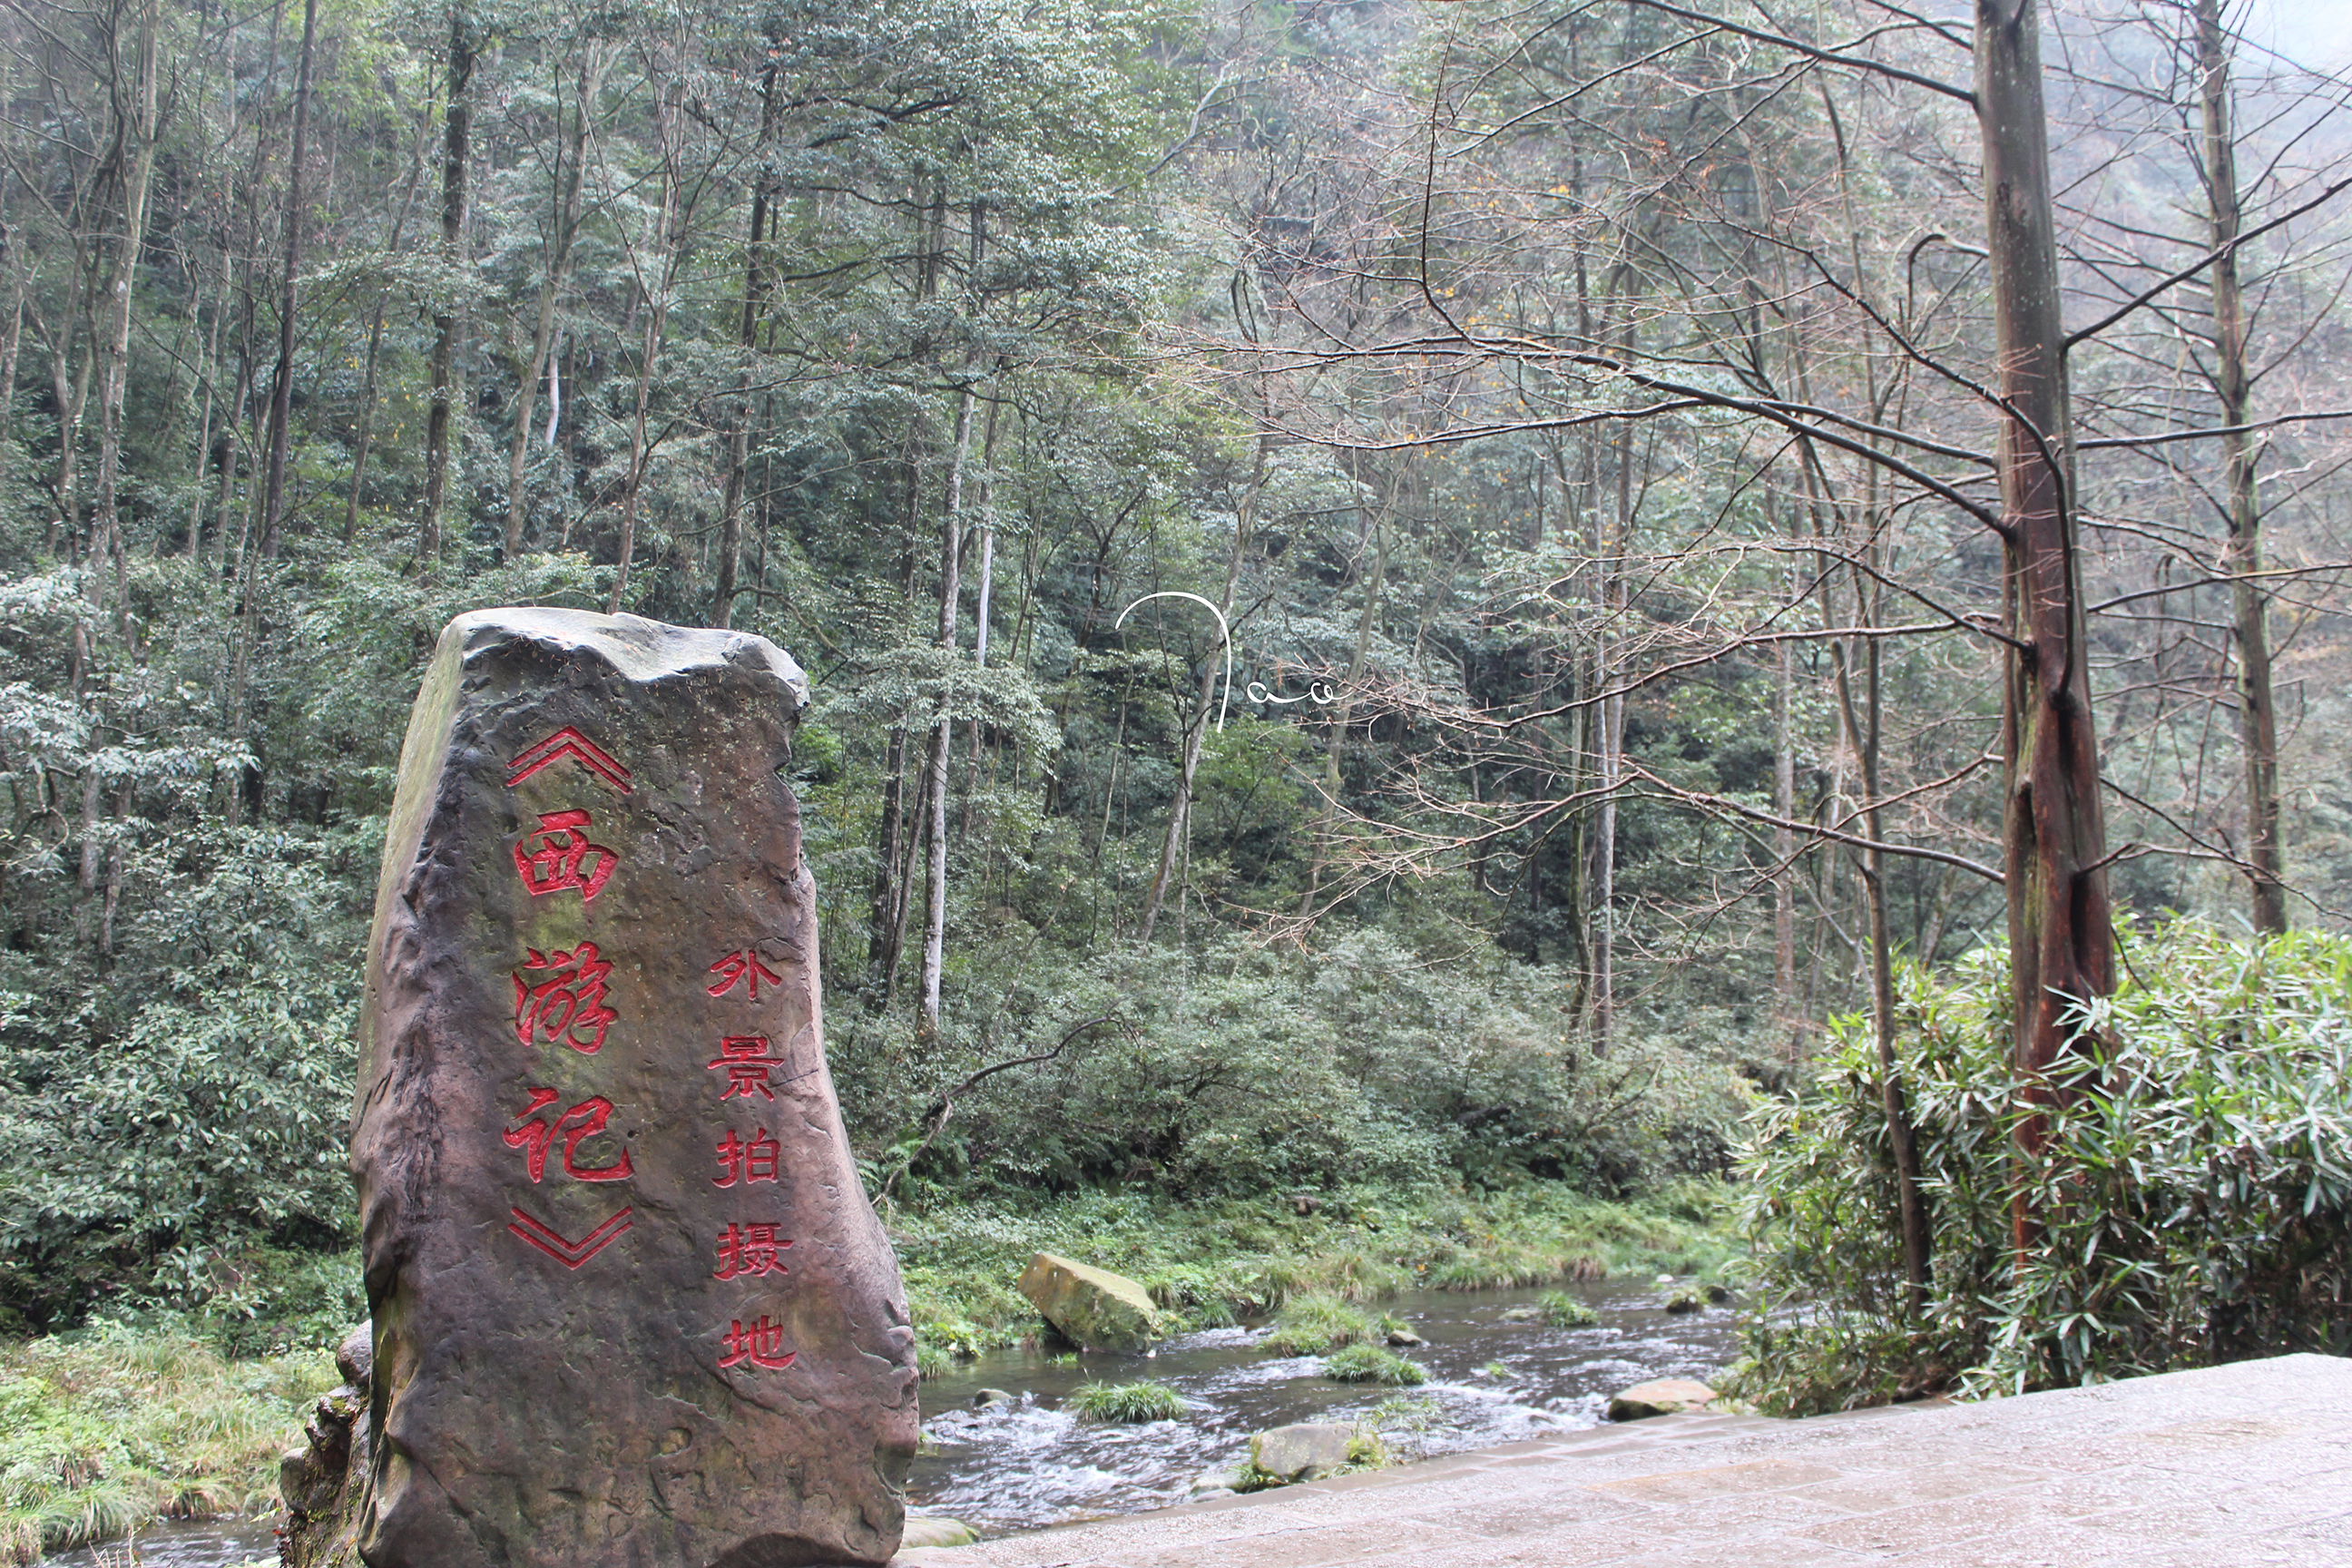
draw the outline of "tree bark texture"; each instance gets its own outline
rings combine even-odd
[[[2114,949],[2098,754],[2093,718],[2074,512],[2065,364],[2034,0],[1976,0],[1975,79],[1983,154],[2002,419],[1998,456],[2003,516],[2005,608],[2009,634],[2004,699],[2004,866],[2011,953],[2015,1058],[2035,1110],[2020,1124],[2019,1141],[2028,1153],[2039,1152],[2049,1137],[2044,1109],[2063,1092],[2047,1078],[2070,1047],[2069,1015],[2078,1002],[2113,990]],[[2021,1252],[2040,1233],[2021,1191],[2013,1208],[2014,1237]]]
[[[435,342],[430,363],[431,388],[426,427],[426,466],[424,504],[417,545],[420,571],[428,580],[433,576],[442,546],[443,521],[452,456],[457,354],[463,314],[456,273],[464,261],[468,211],[471,144],[471,81],[477,42],[471,16],[463,4],[451,6],[444,153],[442,224],[443,297],[434,315]]]
[[[2247,362],[2247,322],[2235,243],[2242,226],[2241,197],[2235,169],[2227,39],[2222,27],[2220,0],[2196,0],[2197,47],[2210,239],[2217,254],[2210,279],[2213,321],[2213,379],[2221,404],[2229,535],[2222,568],[2231,580],[2237,700],[2245,773],[2246,813],[2245,852],[2253,929],[2267,936],[2287,930],[2275,721],[2267,622],[2267,595],[2261,587],[2263,513],[2259,496],[2259,443],[2242,427],[2252,422],[2252,381]]]

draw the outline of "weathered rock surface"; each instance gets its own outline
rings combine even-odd
[[[1632,1421],[1682,1412],[1704,1409],[1717,1398],[1714,1391],[1705,1384],[1686,1378],[1669,1378],[1648,1381],[1633,1386],[1612,1397],[1607,1409],[1607,1418],[1613,1422]]]
[[[288,1513],[280,1559],[293,1568],[358,1568],[356,1543],[359,1508],[365,1489],[371,1447],[368,1420],[373,1355],[371,1325],[362,1323],[347,1336],[337,1352],[338,1369],[346,1382],[320,1398],[305,1428],[305,1443],[287,1451],[280,1463],[280,1490]]]
[[[1132,1279],[1051,1254],[1039,1252],[1020,1278],[1017,1287],[1055,1329],[1073,1342],[1087,1349],[1143,1351],[1162,1336],[1158,1311],[1144,1288]]]
[[[1251,1460],[1253,1468],[1265,1477],[1286,1484],[1307,1480],[1336,1471],[1349,1463],[1349,1451],[1356,1429],[1350,1425],[1327,1423],[1301,1423],[1276,1427],[1256,1434],[1251,1440]]]
[[[352,1152],[374,1329],[368,1471],[356,1542],[371,1568],[759,1568],[886,1562],[901,1539],[904,1480],[918,1436],[913,1342],[898,1268],[852,1165],[824,1058],[813,884],[803,859],[797,804],[780,775],[806,686],[793,661],[761,637],[572,611],[503,609],[459,616],[441,637],[406,734],[372,934]]]
[[[905,1521],[902,1547],[911,1549],[955,1547],[972,1543],[980,1539],[978,1531],[966,1522],[948,1516],[908,1514]]]
[[[1191,1484],[1188,1489],[1187,1500],[1201,1500],[1213,1497],[1233,1495],[1244,1489],[1249,1479],[1247,1470],[1241,1467],[1212,1467],[1202,1472]]]

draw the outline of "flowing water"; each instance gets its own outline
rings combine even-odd
[[[1265,1330],[1242,1328],[1201,1331],[1171,1341],[1150,1357],[1094,1354],[1055,1361],[1041,1354],[987,1356],[923,1385],[927,1449],[917,1460],[908,1492],[916,1508],[953,1516],[991,1533],[1181,1502],[1202,1472],[1240,1463],[1253,1432],[1290,1422],[1376,1420],[1401,1458],[1422,1458],[1599,1425],[1610,1395],[1647,1377],[1706,1375],[1736,1355],[1736,1314],[1720,1307],[1678,1316],[1664,1312],[1659,1285],[1612,1280],[1567,1288],[1599,1312],[1596,1325],[1554,1330],[1527,1317],[1542,1292],[1420,1293],[1382,1303],[1428,1342],[1405,1352],[1428,1373],[1429,1382],[1409,1391],[1340,1384],[1323,1379],[1319,1357],[1271,1357],[1257,1348]],[[1084,1421],[1061,1407],[1081,1384],[1149,1379],[1172,1386],[1188,1403],[1183,1418],[1131,1426]],[[977,1406],[974,1399],[993,1387],[1013,1399]]]
[[[1270,1357],[1259,1348],[1264,1328],[1218,1329],[1181,1336],[1147,1357],[1095,1353],[1056,1359],[1036,1352],[989,1355],[921,1385],[926,1442],[908,1485],[916,1509],[955,1516],[991,1534],[1093,1516],[1136,1511],[1182,1500],[1202,1472],[1240,1463],[1253,1432],[1295,1421],[1376,1419],[1398,1458],[1426,1457],[1598,1425],[1610,1394],[1649,1377],[1707,1374],[1737,1354],[1735,1313],[1720,1307],[1677,1316],[1663,1311],[1660,1284],[1612,1280],[1565,1287],[1598,1311],[1594,1326],[1555,1330],[1528,1316],[1542,1292],[1418,1293],[1382,1303],[1428,1342],[1405,1352],[1425,1369],[1429,1382],[1408,1391],[1343,1385],[1323,1379],[1318,1357]],[[42,1568],[102,1568],[134,1562],[149,1568],[230,1568],[275,1554],[268,1526],[236,1522],[158,1525],[126,1542],[43,1558]],[[1170,1384],[1187,1403],[1182,1419],[1129,1426],[1083,1421],[1061,1406],[1086,1382],[1123,1383],[1144,1379]],[[974,1402],[992,1389],[1012,1397],[982,1405]]]

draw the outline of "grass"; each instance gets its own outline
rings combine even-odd
[[[1087,1419],[1116,1423],[1137,1424],[1180,1418],[1185,1407],[1181,1397],[1167,1384],[1147,1381],[1122,1384],[1087,1384],[1076,1390],[1067,1399],[1067,1407]]]
[[[1265,1317],[1308,1298],[1369,1304],[1415,1288],[1466,1289],[1551,1285],[1631,1269],[1682,1275],[1713,1272],[1733,1249],[1721,1184],[1692,1178],[1642,1200],[1622,1204],[1586,1196],[1559,1184],[1534,1182],[1496,1193],[1359,1189],[1331,1193],[1318,1212],[1303,1216],[1279,1196],[1180,1204],[1143,1191],[1089,1191],[1019,1202],[1001,1200],[893,1208],[886,1218],[902,1263],[926,1374],[983,1351],[1036,1342],[1040,1320],[1013,1285],[1035,1251],[1059,1252],[1139,1280],[1180,1331]]]
[[[1426,1381],[1426,1373],[1419,1365],[1380,1346],[1357,1342],[1332,1352],[1326,1360],[1322,1375],[1332,1381],[1352,1384],[1375,1384],[1394,1387],[1418,1386]]]
[[[1599,1321],[1596,1310],[1584,1301],[1565,1292],[1547,1292],[1539,1300],[1542,1320],[1547,1325],[1560,1328],[1574,1328],[1590,1326]]]
[[[1261,1348],[1270,1353],[1285,1356],[1320,1355],[1380,1336],[1384,1331],[1369,1312],[1338,1297],[1319,1291],[1297,1296],[1284,1306]]]
[[[98,1329],[76,1336],[0,1344],[0,1565],[26,1563],[43,1552],[123,1536],[158,1518],[257,1513],[276,1504],[278,1458],[298,1437],[308,1406],[340,1380],[331,1354],[320,1350],[236,1363],[194,1338]]]

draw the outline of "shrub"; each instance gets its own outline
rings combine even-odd
[[[1178,1419],[1186,1406],[1178,1393],[1164,1384],[1147,1381],[1123,1384],[1087,1384],[1072,1393],[1067,1403],[1070,1409],[1086,1419],[1130,1424]]]
[[[1327,1358],[1322,1374],[1332,1381],[1353,1384],[1368,1383],[1397,1387],[1418,1386],[1426,1381],[1426,1373],[1417,1363],[1376,1345],[1355,1342],[1335,1352]]]
[[[2343,1354],[2352,1342],[2352,941],[2302,933],[2248,946],[2187,920],[2123,937],[2130,985],[2076,1011],[2070,1103],[2052,1117],[2046,1152],[2026,1163],[2012,1141],[2024,1086],[2009,1063],[2006,976],[1996,954],[1976,957],[1948,981],[1914,971],[1903,980],[1896,1057],[1915,1121],[1934,1246],[1931,1291],[1919,1321],[1906,1321],[1893,1169],[1873,1040],[1863,1020],[1846,1020],[1800,1093],[1757,1114],[1746,1162],[1753,1181],[1746,1213],[1759,1290],[1738,1391],[1771,1412],[1800,1413],[1885,1402],[1950,1385],[1990,1393],[2068,1385],[2304,1348]],[[2021,1263],[2011,1251],[2010,1204],[2021,1181],[2044,1232]]]

